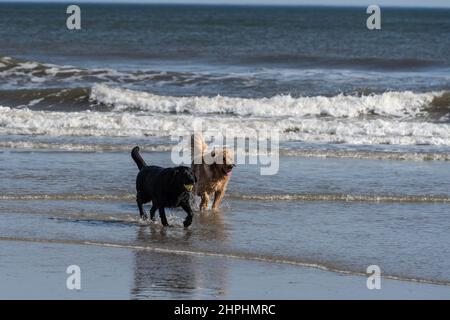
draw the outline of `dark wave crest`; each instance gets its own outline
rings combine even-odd
[[[35,110],[71,111],[86,110],[89,106],[90,88],[75,88],[71,89],[57,88],[52,88],[50,89],[34,89],[12,90],[4,90],[0,91],[0,104],[16,107],[26,107]]]

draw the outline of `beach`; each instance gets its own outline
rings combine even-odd
[[[368,290],[365,285],[365,278],[349,275],[340,275],[309,268],[215,257],[161,253],[137,249],[111,248],[101,246],[22,242],[2,242],[0,249],[2,256],[8,257],[8,263],[2,263],[2,288],[0,295],[1,299],[200,299],[204,300],[215,299],[448,299],[449,295],[448,287],[390,280],[382,281],[382,290]],[[65,286],[65,268],[74,261],[74,254],[82,267],[82,277],[81,290],[68,290]],[[146,269],[138,271],[137,266],[143,265]]]
[[[116,152],[82,152],[10,150],[2,153],[4,184],[10,189],[2,194],[1,214],[2,269],[7,286],[3,286],[2,297],[21,296],[32,298],[40,294],[47,298],[209,298],[352,298],[449,298],[447,259],[449,245],[446,232],[448,228],[448,199],[430,196],[444,193],[450,180],[442,172],[447,163],[341,159],[281,158],[281,167],[275,183],[266,183],[267,177],[249,178],[257,175],[254,165],[237,166],[221,211],[197,213],[192,226],[187,231],[181,226],[185,214],[179,209],[169,211],[168,218],[172,227],[165,228],[158,222],[141,222],[134,199],[133,180],[137,170],[128,153]],[[80,266],[86,287],[76,294],[65,288],[65,269],[72,264]],[[382,290],[368,290],[366,268],[374,264],[380,266],[382,273]],[[144,153],[144,158],[153,164],[162,165],[170,160],[170,153]],[[398,198],[381,200],[374,196],[356,197],[360,195],[381,195],[380,189],[392,196],[399,185],[408,186]],[[423,192],[424,183],[418,188],[415,180],[424,178],[442,188]],[[355,197],[332,197],[326,195],[339,194],[329,188],[338,185],[341,192]],[[34,290],[22,289],[22,278],[31,277],[29,284]],[[366,180],[368,171],[372,171],[372,180]],[[303,181],[296,185],[291,181]]]
[[[354,8],[126,5],[82,5],[83,19],[82,30],[68,32],[65,26],[65,6],[60,4],[0,4],[0,299],[450,299],[450,65],[447,9],[387,9],[382,31],[371,32],[364,28],[365,10]],[[146,163],[166,167],[190,164],[190,159],[178,164],[173,153],[200,123],[207,139],[215,135],[265,142],[264,133],[276,133],[276,143],[270,153],[274,171],[263,175],[262,150],[229,145],[245,161],[236,163],[220,211],[195,212],[192,226],[183,229],[184,212],[179,209],[168,209],[169,228],[163,228],[157,215],[156,222],[140,221],[136,201],[135,180],[138,170],[129,153],[138,144]],[[81,290],[70,290],[66,285],[68,267],[75,265],[81,269]],[[381,289],[368,289],[369,265],[381,269]],[[199,199],[191,198],[195,210]]]

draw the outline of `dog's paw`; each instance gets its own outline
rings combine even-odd
[[[188,219],[190,218],[188,218],[183,222],[184,228],[188,228],[192,223],[192,218]]]
[[[148,220],[148,216],[147,215],[144,215],[140,216],[140,217],[142,221],[147,221]]]

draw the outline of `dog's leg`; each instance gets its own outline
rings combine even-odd
[[[191,225],[193,216],[193,212],[189,204],[190,203],[182,203],[181,206],[187,214],[187,216],[183,224],[185,228],[189,227]]]
[[[212,207],[213,210],[218,210],[219,207],[223,198],[225,193],[225,189],[224,188],[220,190],[215,192],[214,195],[214,201]]]
[[[139,208],[140,215],[141,219],[146,220],[147,218],[147,216],[143,207],[143,203],[140,194],[138,193],[136,200],[138,208]]]
[[[164,207],[159,207],[159,212],[162,224],[164,225],[162,226],[169,226],[169,224],[168,224],[166,216]]]
[[[153,203],[152,202],[152,206],[150,210],[150,217],[152,221],[154,221],[155,215],[157,208],[157,206]]]
[[[209,195],[205,192],[203,192],[201,196],[200,210],[202,211],[206,209],[207,209],[209,200]]]

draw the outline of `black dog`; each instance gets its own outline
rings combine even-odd
[[[181,206],[187,214],[187,216],[184,222],[184,227],[188,227],[192,222],[193,213],[189,203],[190,193],[196,181],[196,179],[191,168],[182,166],[171,168],[164,168],[156,166],[147,166],[145,162],[139,153],[139,147],[135,146],[132,150],[131,155],[138,167],[140,171],[137,176],[136,181],[137,196],[136,198],[141,218],[146,219],[147,217],[142,205],[151,201],[152,205],[150,212],[150,216],[152,221],[158,208],[163,226],[169,226],[165,214],[165,207],[173,208]]]

